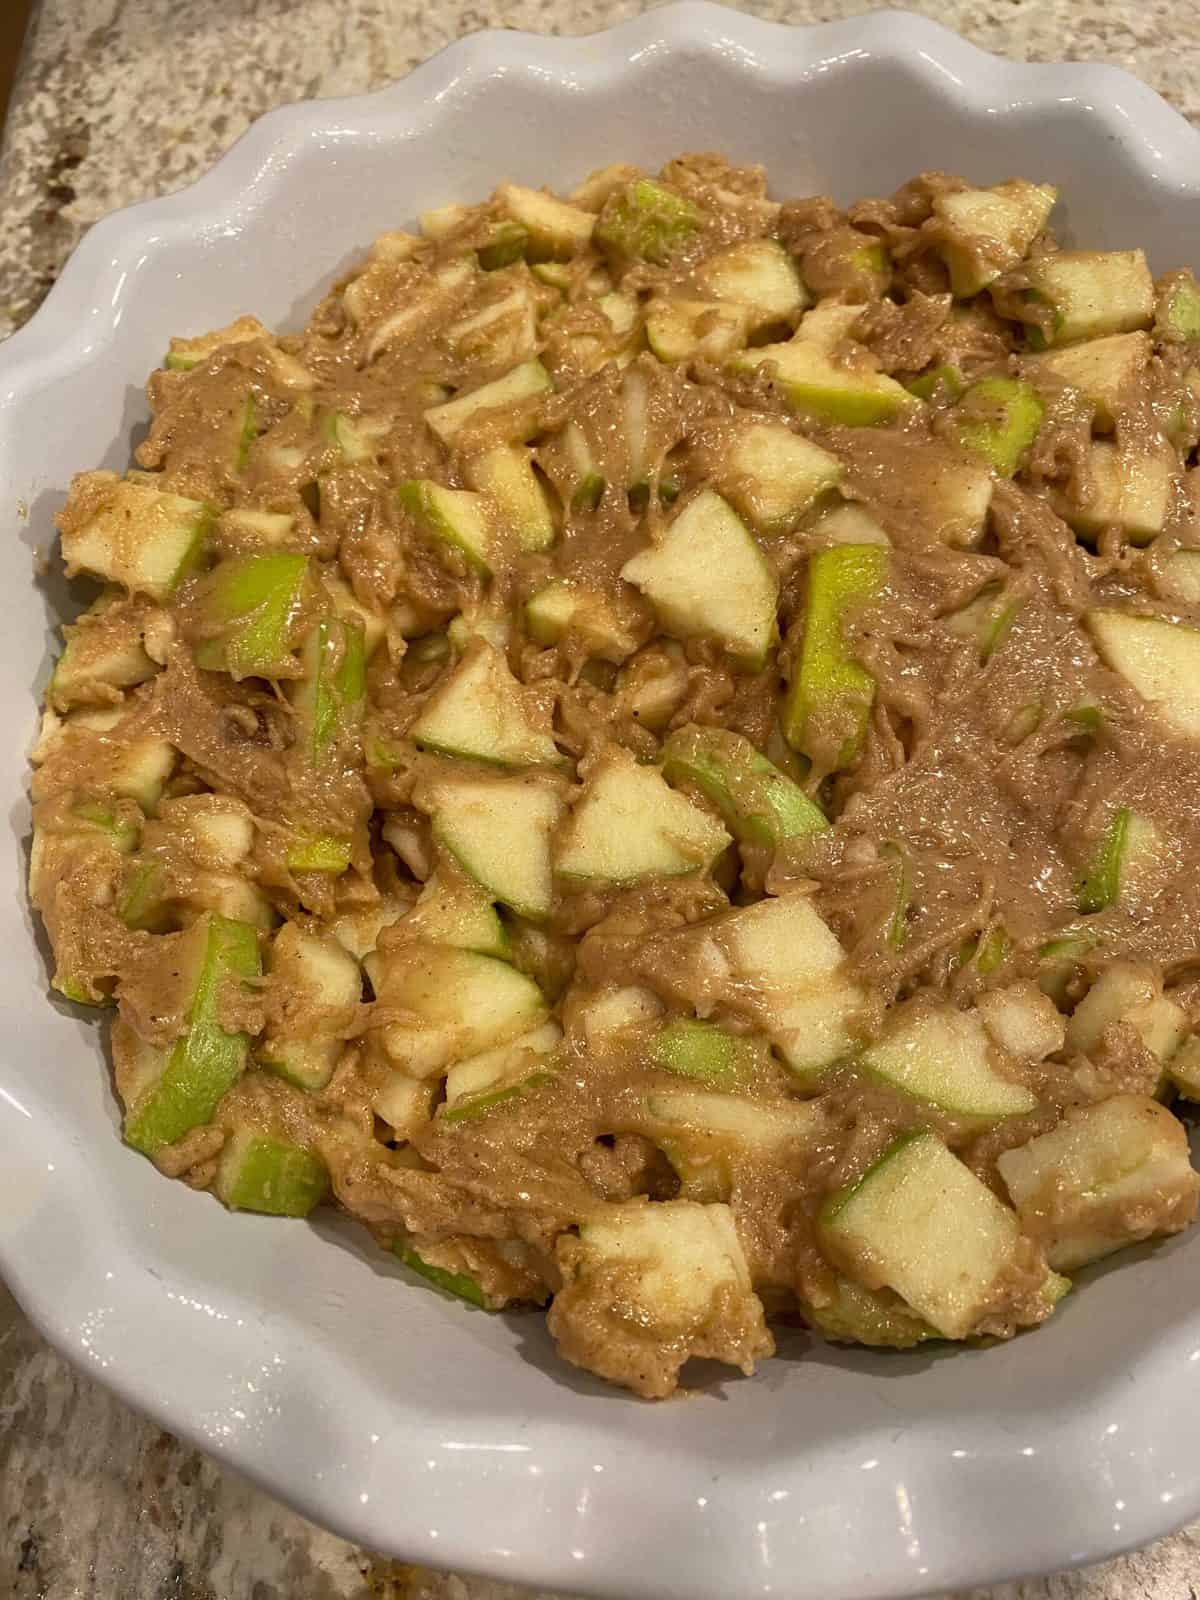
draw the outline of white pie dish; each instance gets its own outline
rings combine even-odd
[[[2,557],[12,604],[0,648],[10,846],[0,925],[10,955],[0,1021],[10,1041],[0,1068],[0,1269],[46,1335],[141,1409],[357,1542],[422,1561],[570,1591],[712,1600],[782,1592],[792,1600],[860,1600],[926,1593],[1099,1558],[1200,1513],[1200,1462],[1191,1441],[1200,1418],[1200,1234],[1122,1258],[1121,1270],[1096,1273],[1041,1332],[992,1351],[927,1356],[837,1352],[796,1337],[749,1382],[723,1375],[690,1399],[651,1408],[559,1364],[539,1317],[490,1318],[419,1287],[351,1225],[330,1219],[309,1226],[230,1214],[159,1176],[122,1144],[96,1026],[74,1007],[52,1004],[23,884],[28,826],[26,758],[65,588],[59,579],[38,590],[31,554],[53,545],[53,518],[74,469],[126,465],[131,431],[146,415],[141,385],[172,335],[212,328],[247,310],[276,325],[294,324],[357,248],[431,204],[483,196],[500,178],[564,186],[612,158],[654,164],[684,148],[711,148],[766,163],[777,193],[884,194],[922,167],[943,165],[985,182],[1019,174],[1060,183],[1069,231],[1096,246],[1146,245],[1156,270],[1191,262],[1186,234],[1200,219],[1200,137],[1148,90],[1108,68],[1011,66],[914,17],[891,13],[813,29],[787,29],[706,5],[682,5],[583,40],[477,35],[375,97],[293,106],[263,119],[200,185],[108,219],[89,234],[39,315],[0,352],[0,474],[19,533]]]

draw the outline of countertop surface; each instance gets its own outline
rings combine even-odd
[[[0,337],[30,317],[86,226],[113,209],[199,176],[261,112],[288,100],[369,90],[385,84],[458,35],[497,23],[537,31],[584,33],[647,8],[630,0],[513,0],[503,7],[465,0],[153,0],[40,0],[12,103],[0,161]],[[0,1286],[0,1596],[17,1600],[533,1600],[510,1586],[418,1571],[358,1551],[301,1519],[229,1471],[143,1421],[44,1344]],[[1200,124],[1199,0],[1146,0],[1121,8],[1100,0],[929,0],[912,6],[991,50],[1016,58],[1098,60],[1131,69]],[[958,1596],[954,1600],[1200,1600],[1199,1526],[1140,1552],[1089,1570]],[[741,8],[775,20],[824,21],[873,9],[857,0],[755,0]]]

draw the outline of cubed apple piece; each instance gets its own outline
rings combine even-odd
[[[752,1039],[731,1032],[715,1023],[695,1018],[676,1018],[659,1029],[648,1042],[647,1059],[651,1065],[719,1090],[736,1089],[760,1053]]]
[[[147,681],[159,671],[159,664],[147,654],[143,641],[146,617],[129,608],[113,604],[110,595],[102,596],[75,623],[64,628],[65,646],[57,661],[47,692],[49,701],[60,710],[91,703],[109,703],[112,689],[123,690]]]
[[[305,1217],[330,1193],[330,1172],[321,1157],[291,1141],[246,1127],[237,1129],[226,1142],[219,1159],[214,1187],[218,1196],[229,1209],[246,1210],[278,1216]]]
[[[613,749],[592,772],[580,798],[557,837],[553,859],[554,871],[569,882],[625,884],[649,877],[679,875],[706,870],[730,842],[730,836],[717,821],[670,787],[656,767],[639,766],[627,752]]]
[[[777,636],[778,581],[746,526],[722,497],[706,490],[688,502],[667,528],[660,541],[636,555],[622,567],[621,577],[641,590],[652,603],[665,629],[680,638],[709,637],[719,641],[741,665],[754,672],[762,668]]]
[[[566,504],[574,511],[592,510],[600,503],[608,481],[601,471],[591,444],[577,421],[569,420],[557,437],[554,464],[547,459],[547,469]]]
[[[850,766],[858,757],[865,741],[876,690],[874,677],[846,647],[845,623],[852,610],[870,602],[882,590],[888,571],[887,549],[873,545],[838,545],[810,557],[802,639],[789,682],[782,715],[782,727],[787,742],[825,772]]]
[[[735,1173],[749,1162],[779,1161],[788,1164],[818,1143],[822,1133],[818,1103],[782,1099],[756,1100],[724,1088],[717,1090],[684,1088],[652,1090],[646,1101],[646,1120],[640,1130],[658,1145],[681,1181],[680,1197],[703,1202],[727,1201],[732,1193]]]
[[[940,252],[949,272],[952,293],[959,298],[974,296],[1002,273],[1017,266],[1045,226],[1058,194],[1052,185],[1037,185],[1019,178],[986,189],[969,188],[934,196],[933,213],[940,223]]]
[[[188,371],[201,364],[216,351],[230,345],[271,338],[269,331],[257,318],[245,314],[221,329],[193,337],[170,337],[168,352],[162,364],[170,371]]]
[[[769,535],[789,532],[820,497],[835,488],[843,478],[843,465],[836,457],[781,423],[751,423],[738,432],[719,469],[719,485],[725,495],[755,528]]]
[[[587,248],[596,222],[595,215],[544,192],[505,182],[496,190],[495,200],[506,215],[525,230],[530,244],[528,255],[532,258],[563,260],[571,258]]]
[[[1104,969],[1077,1005],[1066,1027],[1066,1045],[1069,1051],[1089,1054],[1102,1044],[1108,1028],[1123,1023],[1137,1035],[1148,1050],[1161,1061],[1169,1061],[1188,1034],[1188,1016],[1180,1005],[1163,994],[1162,981],[1152,968],[1133,961],[1115,960]]]
[[[911,1310],[893,1291],[886,1289],[870,1290],[841,1274],[836,1274],[827,1297],[801,1300],[801,1310],[806,1320],[826,1339],[832,1342],[895,1349],[908,1349],[940,1336],[936,1330]]]
[[[980,1017],[948,1007],[930,1008],[907,1005],[893,1013],[883,1037],[861,1054],[859,1065],[867,1074],[910,1096],[956,1116],[987,1122],[1034,1111],[1038,1101],[1028,1087],[999,1070],[1004,1057],[992,1044]]]
[[[1044,337],[1049,344],[1061,345],[1150,327],[1155,311],[1154,285],[1142,249],[1123,251],[1063,251],[1034,257],[1024,268],[1032,293],[1052,307],[1053,320]]]
[[[805,334],[804,323],[791,341],[748,348],[733,358],[729,364],[736,371],[751,371],[768,361],[774,366],[773,382],[795,413],[815,423],[873,427],[891,421],[921,404],[900,384],[875,368],[865,347],[859,347],[855,363],[836,361],[817,341]]]
[[[1092,862],[1080,881],[1077,903],[1079,910],[1085,914],[1103,911],[1117,901],[1125,884],[1158,855],[1161,847],[1154,826],[1127,806],[1121,806],[1114,811]]]
[[[185,1007],[185,1033],[171,1046],[144,1051],[142,1080],[125,1099],[126,1110],[124,1134],[127,1143],[148,1155],[174,1142],[195,1127],[209,1122],[218,1104],[245,1069],[250,1042],[246,1033],[229,1031],[220,1024],[226,989],[232,993],[259,977],[261,970],[257,929],[211,914],[202,917],[177,938],[177,960]]]
[[[69,577],[83,570],[161,602],[167,600],[181,581],[198,563],[216,515],[213,507],[203,502],[118,479],[114,473],[83,473],[73,480],[70,498],[59,519],[63,557]]]
[[[532,282],[525,278],[503,287],[500,295],[446,326],[439,334],[439,342],[445,345],[459,364],[465,367],[503,368],[531,359],[537,348],[537,301]]]
[[[217,526],[220,545],[224,549],[247,553],[258,553],[266,549],[284,549],[296,539],[296,519],[293,515],[246,508],[232,508],[221,513]]]
[[[660,298],[650,302],[646,312],[646,335],[650,349],[662,362],[675,363],[696,359],[719,361],[745,346],[749,333],[750,312],[744,307],[726,302],[689,299]]]
[[[1018,1061],[1037,1062],[1061,1050],[1065,1042],[1065,1022],[1052,1001],[1032,980],[1022,980],[1002,988],[989,991],[976,1000],[975,1007],[993,1041]]]
[[[328,832],[297,830],[293,836],[286,853],[286,865],[291,872],[313,872],[339,875],[349,868],[353,853],[351,840]]]
[[[419,747],[440,753],[511,767],[561,763],[562,759],[550,733],[534,725],[523,702],[522,687],[512,674],[502,653],[481,637],[471,644],[460,662],[440,684],[426,702],[408,734]]]
[[[571,1362],[649,1398],[666,1396],[676,1389],[680,1369],[692,1356],[719,1360],[751,1374],[756,1360],[774,1352],[761,1304],[752,1289],[748,1266],[729,1208],[679,1200],[654,1203],[635,1201],[600,1208],[580,1226],[579,1238],[563,1237],[556,1250],[564,1281],[551,1306],[547,1323],[562,1355]]]
[[[525,614],[527,631],[535,643],[552,647],[571,636],[585,647],[589,654],[618,665],[638,649],[638,639],[618,615],[614,607],[603,594],[593,589],[563,580],[553,580],[536,591],[526,603]]]
[[[405,1266],[443,1292],[482,1310],[492,1309],[479,1281],[468,1273],[456,1271],[440,1266],[427,1259],[405,1242],[400,1242],[393,1246],[393,1252]]]
[[[366,658],[363,627],[360,622],[331,617],[322,619],[310,631],[302,646],[301,659],[304,675],[296,685],[292,697],[308,758],[316,763],[350,743],[356,744],[366,704]]]
[[[697,232],[708,219],[702,209],[674,189],[651,179],[639,177],[613,192],[602,206],[592,237],[596,243],[620,256],[665,265]]]
[[[472,488],[490,498],[499,523],[512,533],[519,548],[528,551],[542,551],[553,545],[557,537],[557,529],[547,494],[533,468],[531,451],[523,446],[501,444],[466,462],[465,472]]]
[[[634,1036],[648,1038],[653,1025],[659,1022],[665,1012],[662,1003],[652,991],[638,985],[623,985],[616,988],[606,988],[579,1000],[577,1015],[589,1052],[598,1056],[615,1049],[624,1050]]]
[[[802,281],[794,257],[776,240],[760,239],[745,242],[709,256],[696,271],[696,279],[702,290],[717,300],[733,302],[745,308],[749,315],[749,330],[752,334],[775,324],[794,320],[809,303],[810,297]]]
[[[563,803],[556,789],[538,780],[513,778],[474,781],[463,779],[436,784],[426,802],[431,812],[433,837],[450,854],[461,869],[489,895],[530,920],[542,920],[552,908],[551,836],[563,814]]]
[[[437,1077],[453,1064],[528,1032],[545,1020],[545,1000],[536,984],[505,962],[448,946],[413,941],[398,944],[381,953],[371,979],[384,1014],[410,1013],[404,1021],[389,1021],[379,1030],[383,1051],[396,1067],[414,1077]]]
[[[1188,605],[1200,606],[1200,550],[1181,549],[1173,552],[1163,561],[1158,577],[1160,591],[1166,598],[1181,601]]]
[[[1086,614],[1086,624],[1103,662],[1128,682],[1172,731],[1186,738],[1200,738],[1200,630],[1154,617],[1098,608]]]
[[[1069,1272],[1138,1240],[1180,1231],[1195,1217],[1200,1181],[1191,1166],[1186,1129],[1165,1107],[1147,1096],[1123,1094],[1069,1111],[1057,1128],[1001,1155],[996,1163],[1026,1232],[1043,1246],[1049,1264],[1057,1271]]]
[[[1025,373],[1036,384],[1047,375],[1079,391],[1093,409],[1095,424],[1101,430],[1111,430],[1146,370],[1151,353],[1150,337],[1144,332],[1137,331],[1092,340],[1027,358]]]
[[[1161,343],[1170,344],[1188,343],[1200,339],[1200,285],[1191,271],[1180,270],[1165,275],[1155,282],[1155,305],[1154,338]]]
[[[864,507],[854,502],[835,506],[824,513],[808,530],[811,539],[822,547],[829,545],[856,545],[875,544],[886,548],[890,547],[891,541],[886,531]]]
[[[951,416],[951,434],[963,449],[983,457],[999,476],[1010,477],[1017,471],[1041,427],[1045,412],[1044,403],[1032,384],[1024,380],[1005,376],[995,376],[980,380],[967,389]]]
[[[124,707],[107,707],[102,709],[76,711],[65,720],[64,729],[67,735],[82,731],[95,736],[87,751],[90,782],[101,786],[117,797],[134,800],[148,816],[155,813],[164,788],[179,760],[175,748],[165,740],[147,735],[132,736],[122,728],[127,714]]]
[[[439,1120],[452,1123],[476,1119],[500,1105],[505,1105],[550,1081],[556,1070],[556,1056],[563,1039],[562,1029],[557,1022],[549,1021],[507,1043],[464,1060],[449,1068],[445,1084],[446,1098]]]
[[[289,922],[281,927],[272,941],[269,957],[269,989],[279,1002],[270,1009],[273,1021],[255,1052],[259,1063],[302,1088],[313,1090],[324,1088],[332,1076],[347,1032],[362,998],[362,979],[358,961],[330,934],[318,933]]]
[[[443,443],[449,446],[466,426],[488,413],[507,412],[511,420],[504,429],[510,439],[526,436],[533,426],[534,411],[524,402],[533,401],[552,388],[550,376],[539,360],[530,360],[515,367],[504,376],[425,411],[425,421]]]
[[[501,959],[511,959],[511,941],[491,898],[473,882],[456,882],[436,870],[423,887],[414,907],[394,923],[402,933],[429,942],[445,944]]]
[[[312,588],[309,558],[296,553],[276,552],[259,555],[234,556],[222,561],[203,581],[197,604],[199,640],[195,649],[196,663],[207,670],[224,671],[237,680],[253,676],[273,679],[299,677],[304,670],[295,655],[309,624],[308,603]]]
[[[406,480],[400,484],[396,492],[399,504],[428,536],[458,552],[470,568],[484,576],[490,575],[495,558],[496,533],[488,500],[480,493],[447,488],[429,480]]]
[[[839,1268],[869,1289],[893,1289],[906,1305],[946,1339],[965,1339],[1005,1304],[1006,1288],[1021,1263],[1023,1241],[1015,1214],[931,1132],[923,1131],[899,1138],[860,1179],[832,1196],[821,1209],[818,1228],[822,1244]],[[1020,1320],[1041,1320],[1036,1313]]]
[[[1192,1035],[1185,1040],[1171,1058],[1167,1074],[1169,1082],[1185,1100],[1195,1102],[1200,1100],[1200,1036]]]
[[[816,1081],[828,1066],[851,1055],[860,1045],[859,1031],[866,998],[861,988],[846,975],[845,951],[805,894],[789,893],[722,915],[713,925],[726,950],[734,978],[732,999],[744,985],[758,997],[764,1028],[792,1073],[806,1086]]]
[[[1091,542],[1108,528],[1116,528],[1134,545],[1149,545],[1163,530],[1169,517],[1178,468],[1176,453],[1160,441],[1159,447],[1130,449],[1106,440],[1093,440],[1088,448],[1082,473],[1065,494],[1054,495],[1055,508],[1081,538]]]
[[[824,813],[808,795],[744,737],[730,730],[691,724],[669,735],[661,754],[663,773],[670,783],[691,783],[716,805],[729,829],[739,841],[773,849],[790,837],[821,831],[829,825]]]

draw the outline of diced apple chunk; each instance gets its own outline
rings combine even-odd
[[[803,633],[798,660],[794,663],[783,710],[783,733],[791,746],[809,757],[821,771],[837,770],[857,760],[865,741],[876,688],[873,676],[848,649],[843,629],[853,607],[869,602],[882,588],[888,569],[887,548],[873,545],[840,545],[816,553],[810,560]]]
[[[532,723],[522,702],[520,683],[513,676],[502,654],[485,640],[477,639],[444,683],[437,688],[408,732],[421,748],[503,766],[522,766],[559,763],[561,758],[552,736]]]
[[[974,296],[990,282],[1019,263],[1047,222],[1058,192],[1054,187],[1016,179],[985,189],[968,189],[940,194],[934,197],[933,209],[943,228],[941,252],[949,272],[952,292],[958,297]]]
[[[648,178],[638,177],[609,195],[602,208],[594,230],[595,242],[624,256],[663,265],[696,233],[706,219],[700,208],[676,190]]]
[[[860,1058],[860,1066],[873,1077],[953,1115],[989,1121],[1030,1112],[1038,1103],[1030,1089],[998,1071],[986,1029],[979,1017],[947,1007],[934,1009],[908,1007],[895,1012],[882,1039],[868,1048]]]
[[[862,989],[845,975],[845,954],[838,940],[804,894],[791,893],[725,914],[713,925],[732,965],[735,987],[748,984],[762,1006],[763,1026],[793,1074],[808,1085],[831,1064],[850,1055],[857,1046],[859,1020],[867,1001]]]
[[[581,1225],[578,1239],[564,1238],[557,1249],[564,1282],[549,1313],[549,1326],[565,1359],[650,1397],[665,1396],[675,1389],[680,1368],[691,1356],[720,1360],[751,1373],[756,1360],[774,1350],[759,1301],[752,1291],[748,1266],[729,1209],[723,1205],[700,1205],[690,1201],[632,1202],[601,1208]]]
[[[552,387],[549,375],[539,361],[531,360],[516,367],[503,377],[427,410],[424,415],[429,426],[443,443],[450,444],[465,427],[483,414],[509,408],[518,433],[526,430],[523,418],[522,402],[534,400]]]
[[[514,778],[476,781],[456,781],[437,784],[426,801],[432,813],[434,840],[451,854],[462,869],[489,894],[523,916],[536,920],[546,917],[552,906],[551,836],[562,815],[563,805],[557,791],[545,783]]]
[[[572,635],[593,655],[618,665],[637,650],[638,640],[602,593],[556,579],[536,591],[526,604],[526,622],[530,636],[541,645],[553,645]]]
[[[1047,342],[1057,345],[1150,327],[1155,311],[1154,285],[1143,252],[1139,249],[1126,251],[1065,251],[1039,256],[1024,268],[1033,291],[1052,306],[1054,315]]]
[[[425,884],[414,906],[402,916],[388,918],[388,925],[396,925],[402,935],[444,944],[507,960],[511,953],[508,934],[491,899],[474,884],[447,880],[436,870]]]
[[[647,307],[646,318],[647,341],[652,352],[663,362],[676,363],[696,359],[719,361],[745,345],[749,328],[749,315],[745,308],[724,302],[687,299],[656,299]]]
[[[1094,409],[1097,427],[1107,430],[1113,427],[1131,393],[1144,372],[1151,354],[1150,337],[1145,332],[1137,331],[1092,340],[1029,358],[1024,366],[1027,374],[1035,383],[1048,374],[1060,382],[1080,391]]]
[[[509,218],[526,230],[534,256],[568,259],[587,247],[596,223],[595,215],[544,192],[505,182],[496,192],[496,200]]]
[[[773,849],[788,837],[822,831],[829,825],[823,812],[808,795],[742,736],[729,730],[692,725],[671,733],[662,750],[663,773],[671,783],[682,781],[693,784],[716,805],[727,825],[740,840]]]
[[[1161,445],[1158,449],[1130,451],[1106,440],[1095,440],[1088,447],[1083,475],[1068,493],[1055,496],[1056,509],[1080,536],[1091,541],[1109,527],[1117,527],[1131,543],[1142,545],[1148,544],[1162,532],[1169,516],[1177,469],[1176,455]]]
[[[320,1157],[292,1142],[248,1128],[236,1129],[221,1152],[214,1187],[218,1196],[229,1209],[243,1209],[278,1216],[304,1217],[325,1198],[330,1186],[328,1167]]]
[[[197,561],[214,516],[213,508],[202,502],[124,481],[109,473],[87,473],[75,478],[69,502],[60,519],[63,558],[69,575],[86,570],[133,591],[143,593],[160,602],[165,601]]]
[[[1148,702],[1161,720],[1174,732],[1188,739],[1200,739],[1200,630],[1160,618],[1102,609],[1088,612],[1085,620],[1102,660]]]
[[[529,1031],[545,1018],[545,1002],[537,985],[505,962],[448,946],[405,942],[386,951],[375,965],[372,981],[380,1006],[386,1014],[410,1012],[411,1020],[388,1022],[380,1029],[382,1049],[395,1066],[413,1077],[437,1077],[450,1065]]]
[[[923,1132],[899,1138],[858,1182],[832,1196],[820,1213],[820,1237],[837,1264],[869,1289],[891,1288],[920,1316],[947,1339],[964,1339],[1003,1304],[1006,1283],[1020,1260],[1022,1240],[1016,1216],[933,1133]],[[1020,1320],[1041,1320],[1038,1314]]]
[[[870,365],[864,350],[857,365],[836,362],[814,340],[806,336],[802,329],[790,342],[751,347],[732,359],[730,364],[736,371],[750,371],[768,361],[774,365],[774,382],[795,412],[817,423],[871,426],[891,421],[920,404],[903,386]]]
[[[553,1058],[562,1041],[562,1029],[555,1021],[549,1021],[508,1043],[468,1058],[451,1067],[447,1075],[445,1108],[442,1113],[443,1120],[466,1120],[516,1097],[524,1090],[544,1082],[553,1069]]]
[[[704,491],[686,505],[667,529],[661,541],[633,557],[623,568],[620,576],[646,593],[667,630],[683,638],[708,636],[719,640],[738,660],[754,671],[762,666],[776,637],[777,580],[746,526],[727,503],[712,491]]]
[[[535,551],[547,549],[555,542],[557,531],[546,493],[533,469],[531,454],[526,447],[499,445],[467,463],[466,470],[468,480],[474,489],[490,497],[498,515],[515,536],[516,542],[522,550]]]
[[[656,876],[674,876],[706,869],[731,841],[727,831],[706,812],[670,788],[657,768],[638,765],[627,752],[614,751],[596,768],[556,841],[553,870],[567,880],[620,884]]]
[[[281,1002],[273,1012],[274,1021],[256,1052],[261,1063],[303,1088],[320,1089],[329,1082],[343,1045],[343,1037],[362,997],[362,980],[358,963],[333,936],[309,931],[294,923],[284,923],[272,942],[269,966],[270,986]]]
[[[480,493],[451,489],[428,480],[409,480],[400,484],[396,492],[399,503],[430,537],[457,550],[471,568],[485,576],[491,572],[496,536],[487,500]]]
[[[1027,1233],[1043,1245],[1049,1263],[1056,1271],[1071,1271],[1136,1241],[1181,1230],[1195,1215],[1200,1182],[1191,1165],[1186,1130],[1162,1105],[1148,1097],[1124,1094],[1068,1112],[1058,1127],[1019,1148],[1003,1153],[996,1162]]]
[[[727,497],[754,526],[770,534],[788,532],[821,495],[837,486],[843,477],[842,463],[832,454],[780,423],[753,423],[738,433],[720,468],[720,486]]]
[[[966,390],[951,416],[951,433],[964,450],[982,456],[1001,477],[1013,477],[1040,431],[1045,412],[1045,404],[1030,382],[1002,375],[982,379]]]
[[[794,318],[808,305],[809,296],[800,277],[794,258],[776,240],[751,240],[708,257],[697,271],[696,277],[703,290],[718,300],[733,302],[748,309],[750,317],[750,331],[754,332]]]
[[[1150,967],[1129,961],[1118,960],[1112,962],[1100,975],[1077,1005],[1066,1029],[1066,1045],[1071,1051],[1089,1054],[1100,1046],[1108,1029],[1119,1022],[1129,1026],[1152,1054],[1163,1060],[1169,1059],[1185,1038],[1188,1030],[1187,1015],[1178,1004],[1163,995],[1161,981]]]
[[[985,993],[976,1002],[976,1008],[990,1036],[998,1046],[1019,1061],[1038,1062],[1062,1049],[1065,1041],[1065,1022],[1053,1003],[1033,981],[1024,981]]]

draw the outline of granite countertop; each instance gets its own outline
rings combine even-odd
[[[40,0],[11,109],[0,164],[0,338],[30,317],[86,226],[114,208],[198,177],[261,112],[290,99],[370,90],[398,76],[455,36],[498,22],[538,31],[585,32],[646,9],[632,0],[516,0],[504,7],[454,0],[428,6],[413,0]],[[45,1345],[0,1285],[0,1594],[13,1600],[433,1600],[533,1600],[510,1586],[424,1572],[362,1553],[299,1518],[232,1473],[144,1421]],[[1026,59],[1088,59],[1129,67],[1200,124],[1200,54],[1186,44],[1200,17],[1200,0],[1149,0],[1119,9],[1101,0],[926,0],[913,6],[996,52]],[[1089,1570],[962,1596],[955,1600],[1199,1600],[1200,1525],[1141,1552]],[[752,0],[742,9],[795,22],[827,20],[872,9],[869,0]]]

